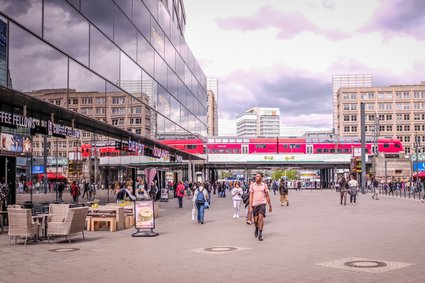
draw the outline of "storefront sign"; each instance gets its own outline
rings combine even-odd
[[[132,151],[137,152],[142,155],[143,155],[144,151],[144,145],[137,142],[131,141],[129,141],[128,144],[128,151]]]
[[[135,204],[135,228],[138,229],[154,229],[155,227],[154,212],[154,202],[151,200],[147,201],[136,201]]]
[[[168,160],[169,162],[169,157],[170,155],[168,151],[167,150],[163,150],[159,148],[155,147],[154,146],[153,152],[153,156],[161,159]]]
[[[2,124],[13,127],[18,126],[26,128],[34,129],[36,125],[35,120],[31,117],[26,117],[18,114],[14,114],[2,111],[0,111],[0,124]]]
[[[51,121],[48,121],[48,135],[51,136],[64,137],[62,138],[68,137],[75,138],[79,139],[81,135],[80,131],[73,128],[69,127],[59,124],[52,123]]]
[[[44,174],[44,166],[32,166],[32,174]]]

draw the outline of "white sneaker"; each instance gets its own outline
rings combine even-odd
[[[234,214],[233,217],[234,220],[236,218],[236,214]]]
[[[239,215],[236,215],[236,218],[239,219]]]
[[[425,200],[424,199],[420,200],[425,203]]]

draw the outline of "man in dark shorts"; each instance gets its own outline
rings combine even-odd
[[[256,174],[256,182],[253,183],[250,188],[250,194],[249,213],[252,212],[254,217],[255,229],[255,237],[258,237],[258,241],[263,241],[262,233],[264,225],[264,218],[266,211],[266,203],[270,204],[269,205],[269,211],[271,214],[272,209],[270,197],[268,188],[266,184],[262,181],[263,175],[261,172]]]

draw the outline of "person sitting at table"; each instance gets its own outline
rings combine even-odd
[[[136,196],[134,196],[133,191],[131,186],[127,186],[126,193],[129,198],[133,201],[137,200],[136,199]]]
[[[136,195],[137,199],[149,199],[148,193],[147,192],[144,188],[144,185],[143,184],[139,184],[137,189],[136,191]]]

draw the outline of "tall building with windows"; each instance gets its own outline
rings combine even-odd
[[[240,136],[270,137],[275,137],[280,135],[280,108],[272,108],[254,107],[241,114],[237,118],[237,135]]]
[[[415,137],[420,143],[421,151],[425,151],[425,82],[417,85],[397,85],[385,87],[354,88],[340,88],[337,92],[337,126],[341,136],[354,136],[358,137],[361,135],[360,120],[360,103],[365,102],[366,122],[366,135],[374,137],[375,133],[381,137],[398,138],[402,143],[407,154],[413,153],[415,146]]]
[[[338,90],[342,87],[372,87],[372,74],[345,74],[343,75],[334,75],[332,78],[332,86],[333,108],[333,126],[335,134],[339,134],[338,130],[337,117],[338,114],[336,110],[337,108],[337,94]]]
[[[207,79],[185,40],[184,36],[186,17],[183,0],[26,0],[23,9],[18,8],[17,1],[0,0],[0,85],[11,91],[16,91],[50,102],[67,110],[72,110],[89,118],[110,124],[112,132],[117,127],[136,134],[136,140],[186,139],[196,136],[207,136]],[[67,137],[59,138],[49,138],[48,156],[72,158],[69,154],[88,139],[101,140],[105,138],[93,133],[84,133],[80,139]],[[31,133],[18,133],[19,129],[7,128],[7,135],[27,135],[33,140],[35,154],[41,154],[46,145],[39,135]],[[60,117],[52,117],[50,122],[60,123]],[[8,110],[5,105],[0,104],[0,111]],[[5,131],[3,125],[0,130]]]
[[[106,96],[119,93],[128,101],[140,103],[154,111],[156,129],[152,137],[158,139],[175,136],[207,135],[207,78],[184,40],[184,31],[186,20],[183,0],[140,0],[124,1],[102,0],[29,0],[25,10],[16,8],[14,1],[0,0],[0,45],[0,84],[12,89],[31,94],[38,90],[53,89],[61,89],[65,90],[61,106],[68,109],[72,108],[67,98],[74,93],[99,93]],[[126,116],[132,114],[131,107],[123,110]],[[4,58],[3,49],[8,50],[8,58]],[[86,115],[95,117],[95,112],[91,115],[89,110]],[[149,84],[149,93],[143,88]],[[87,111],[82,107],[77,111]],[[108,123],[115,122],[109,118]]]

